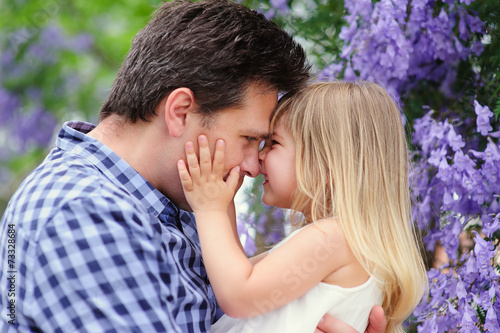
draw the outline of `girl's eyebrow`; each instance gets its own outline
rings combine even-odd
[[[281,135],[275,131],[273,131],[273,134],[272,132],[270,136],[269,134],[269,138],[273,137],[271,136],[276,136],[281,138]]]

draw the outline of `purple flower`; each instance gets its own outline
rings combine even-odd
[[[446,155],[447,154],[447,150],[444,148],[442,148],[438,150],[432,150],[430,156],[430,157],[428,160],[429,163],[435,166],[439,166],[442,160]]]
[[[473,42],[471,47],[471,51],[474,55],[478,56],[484,51],[484,47],[481,41],[477,40]]]
[[[283,239],[283,229],[281,228],[274,228],[267,234],[265,239],[268,244],[274,244],[278,242]]]
[[[484,23],[479,17],[475,15],[470,15],[468,14],[464,16],[466,20],[470,30],[473,33],[484,33],[485,28],[484,27]]]
[[[41,31],[40,40],[40,44],[47,48],[58,49],[66,48],[67,44],[67,39],[59,28],[55,26],[48,26]]]
[[[92,35],[88,34],[81,34],[76,36],[71,40],[69,44],[72,49],[77,52],[85,52],[89,50],[92,46],[94,44],[94,40]]]
[[[0,126],[4,126],[9,123],[13,116],[16,111],[19,111],[20,106],[20,102],[18,98],[14,95],[5,90],[0,86]]]
[[[356,78],[356,73],[355,75],[354,71],[350,65],[348,65],[345,70],[344,75],[344,80],[349,81],[354,81]]]
[[[431,317],[424,321],[423,325],[417,327],[418,332],[425,333],[439,333],[435,318],[433,318]]]
[[[500,327],[498,323],[497,316],[493,307],[494,306],[490,306],[487,311],[485,323],[484,327],[491,332],[500,332]]]
[[[500,161],[500,150],[499,146],[492,141],[491,138],[488,138],[487,148],[485,149],[484,154],[482,158],[487,162],[491,162],[493,163],[497,161]]]
[[[474,256],[470,256],[467,261],[466,270],[467,273],[473,273],[477,272],[478,267]]]
[[[13,133],[20,144],[20,151],[23,152],[31,146],[42,147],[47,146],[53,137],[57,122],[53,115],[39,107],[36,107],[31,113],[24,115],[17,116],[16,125],[17,127]]]
[[[270,0],[270,4],[278,13],[285,14],[289,12],[290,8],[288,5],[288,1],[286,0]]]
[[[488,237],[491,237],[496,231],[500,230],[500,213],[498,213],[492,220],[492,222],[484,226],[482,230],[484,234]]]
[[[249,234],[249,230],[253,227],[253,221],[250,217],[249,218],[250,214],[239,214],[237,218],[237,229],[238,235],[240,239],[244,245],[243,245],[245,252],[248,256],[252,256],[256,253],[257,249],[254,238]]]
[[[266,232],[266,226],[268,221],[268,217],[266,213],[265,212],[261,214],[257,219],[254,225],[258,233],[265,234]]]
[[[459,30],[459,35],[462,40],[466,41],[469,37],[470,36],[469,31],[466,20],[464,16],[464,13],[466,16],[466,12],[462,10],[460,10],[459,13],[461,14],[459,20],[459,26],[458,24]]]
[[[465,171],[466,173],[470,175],[474,173],[476,164],[475,163],[469,156],[464,154],[461,150],[459,150],[455,153],[454,158],[454,166],[457,171],[461,173]]]
[[[321,81],[332,81],[337,80],[344,66],[344,62],[339,62],[341,63],[333,63],[323,69],[318,75],[318,80]]]
[[[246,237],[244,247],[245,253],[249,256],[253,256],[257,252],[257,248],[255,242],[255,240],[251,237]]]
[[[1,60],[1,67],[4,68],[5,68],[12,65],[14,61],[14,52],[10,49],[6,50],[4,50]]]
[[[444,182],[446,182],[450,181],[453,177],[453,169],[448,163],[445,157],[439,162],[438,172],[436,176]],[[429,163],[434,164],[430,162],[429,160]],[[450,198],[451,200],[451,196],[450,194]]]
[[[475,112],[477,116],[476,122],[477,124],[477,129],[482,135],[486,135],[489,133],[488,132],[492,131],[492,128],[490,124],[490,119],[493,115],[493,114],[488,107],[489,106],[481,106],[475,99],[474,102]]]
[[[475,326],[476,321],[477,323],[477,318],[469,305],[467,305],[466,308],[464,315],[461,322],[462,326],[462,327],[459,332],[468,333],[480,333],[479,329]]]
[[[461,299],[466,298],[467,294],[463,281],[459,279],[459,282],[457,284],[456,294],[459,299]]]

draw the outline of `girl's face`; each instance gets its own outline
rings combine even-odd
[[[264,191],[262,199],[265,204],[283,208],[291,208],[293,194],[297,186],[295,165],[296,155],[294,138],[285,128],[282,121],[278,120],[275,126],[271,137],[259,154],[259,159],[261,163],[261,172],[265,178],[263,185]]]

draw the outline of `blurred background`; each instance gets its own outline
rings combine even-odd
[[[317,78],[322,80],[362,78],[375,81],[384,86],[401,106],[412,152],[412,189],[415,224],[421,235],[428,261],[431,295],[415,313],[415,321],[407,329],[422,332],[458,331],[467,327],[472,332],[499,332],[500,292],[498,251],[500,236],[500,168],[499,124],[500,106],[500,0],[379,0],[342,1],[338,0],[244,0],[239,2],[262,13],[291,33],[305,47]],[[55,138],[63,122],[70,120],[81,120],[96,123],[99,111],[134,35],[145,25],[156,7],[162,3],[158,0],[0,0],[0,217],[13,193],[27,174],[39,164],[54,145]],[[262,179],[247,182],[239,195],[239,230],[248,255],[254,254],[280,239],[284,232],[284,212],[263,205],[260,201]]]
[[[0,3],[0,168],[0,214],[5,209],[7,202],[19,184],[32,169],[43,160],[49,149],[54,147],[55,137],[63,122],[70,120],[84,120],[96,123],[98,113],[134,35],[146,24],[154,8],[160,1],[130,0],[121,1],[53,0],[43,1],[5,0]]]

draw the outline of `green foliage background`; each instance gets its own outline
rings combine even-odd
[[[16,92],[23,97],[21,112],[30,105],[29,97],[25,92],[32,87],[40,88],[44,107],[54,115],[60,124],[56,128],[56,132],[65,120],[84,120],[96,123],[100,106],[106,97],[119,67],[129,48],[132,38],[147,22],[155,7],[162,2],[155,0],[129,0],[107,1],[85,0],[5,0],[0,3],[0,52],[9,49],[15,51],[16,66],[35,68],[30,74],[8,79],[3,85],[8,89]],[[74,39],[81,34],[88,34],[93,42],[91,48],[83,52],[69,49],[54,51],[58,54],[49,54],[59,60],[53,64],[37,64],[35,60],[23,57],[29,45],[37,42],[46,27],[53,27],[59,30],[68,41]],[[0,184],[0,216],[10,197],[27,174],[42,161],[50,147],[30,147],[29,152],[4,160],[0,160],[0,166],[10,170],[8,180]],[[78,77],[78,85],[71,90],[65,81],[67,77]]]

